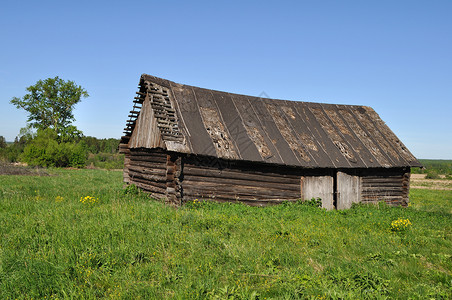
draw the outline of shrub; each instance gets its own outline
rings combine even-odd
[[[86,164],[87,156],[87,152],[86,147],[83,141],[73,145],[73,146],[70,157],[70,166],[75,167],[84,167]]]
[[[77,143],[75,142],[59,142],[57,134],[51,129],[39,130],[37,136],[30,141],[25,147],[23,152],[20,157],[22,161],[26,162],[30,165],[34,166],[53,167],[82,167],[86,164],[87,153],[85,144],[82,142]]]
[[[116,153],[117,154],[105,153],[101,152],[103,153],[98,153],[96,154],[90,153],[86,164],[91,166],[93,167],[105,169],[122,169],[124,166],[124,156],[125,155]]]
[[[14,143],[8,145],[4,148],[0,148],[0,161],[13,162],[17,162],[19,159],[20,154],[22,153],[25,147],[26,143],[27,143],[32,139],[32,135],[29,133],[25,132],[26,127],[25,129],[21,129],[21,133],[20,138],[16,136]]]
[[[135,196],[140,195],[141,191],[136,185],[132,184],[129,185],[128,184],[126,188],[124,188],[123,193],[125,195],[130,195]]]
[[[439,174],[435,171],[433,170],[429,170],[427,173],[426,177],[424,178],[429,179],[438,179],[440,178]]]

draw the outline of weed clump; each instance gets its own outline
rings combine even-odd
[[[400,218],[391,222],[391,231],[396,232],[404,232],[408,230],[412,225],[412,224],[409,219],[406,219]]]
[[[88,196],[90,195],[83,197],[80,198],[80,201],[81,203],[91,205],[96,203],[99,202],[99,199],[92,196]]]
[[[318,197],[316,198],[312,198],[309,200],[299,200],[298,203],[304,205],[314,207],[318,207],[318,208],[322,207],[322,199]]]

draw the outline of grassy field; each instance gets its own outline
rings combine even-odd
[[[452,191],[413,189],[411,193],[412,205],[407,208],[391,208],[384,205],[367,207],[358,206],[346,211],[327,211],[306,205],[290,204],[264,208],[249,207],[237,204],[216,204],[195,202],[178,209],[170,208],[131,189],[123,191],[120,172],[95,170],[48,170],[49,176],[0,176],[0,299],[62,299],[66,298],[159,299],[165,298],[188,299],[450,299],[452,295]],[[409,220],[411,224],[402,222],[390,224],[397,219]]]

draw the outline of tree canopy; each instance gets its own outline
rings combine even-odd
[[[7,144],[5,138],[2,136],[0,136],[0,148],[6,148],[7,146]]]
[[[75,119],[73,113],[74,106],[81,101],[81,97],[85,98],[89,96],[87,91],[73,81],[66,81],[57,77],[53,78],[48,78],[44,80],[39,80],[36,84],[25,88],[29,92],[21,98],[14,97],[10,102],[18,108],[24,109],[29,113],[27,121],[31,127],[38,129],[52,128],[57,134],[64,133]]]

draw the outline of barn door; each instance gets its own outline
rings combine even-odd
[[[308,176],[303,178],[302,185],[302,194],[304,200],[309,200],[312,198],[318,198],[318,197],[322,199],[322,207],[329,210],[334,209],[333,198],[333,177],[329,176]]]
[[[358,176],[354,176],[341,172],[337,172],[337,196],[336,209],[346,209],[350,208],[352,204],[360,202],[360,179]]]

